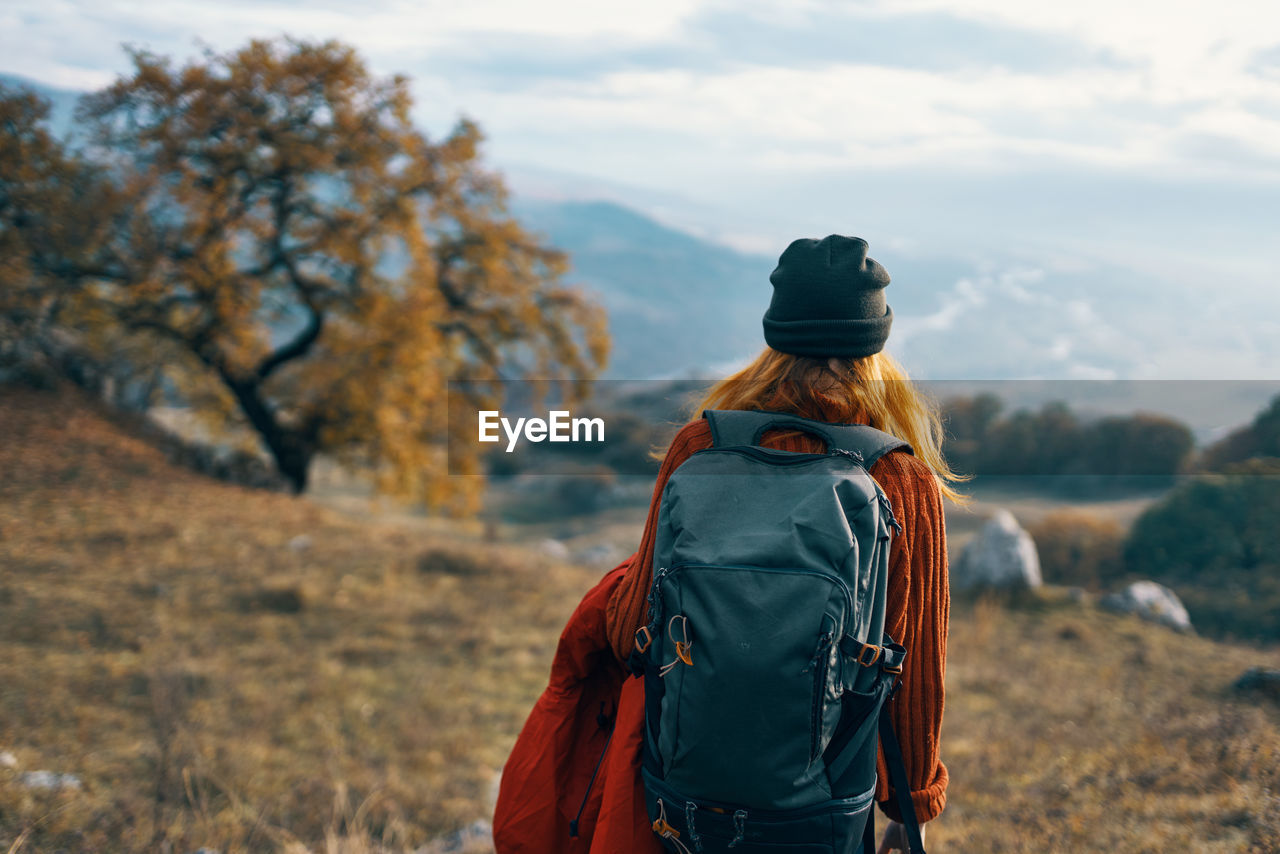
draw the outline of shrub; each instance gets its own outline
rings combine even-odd
[[[1280,478],[1272,473],[1222,475],[1189,481],[1176,488],[1165,499],[1147,510],[1135,523],[1125,544],[1124,559],[1128,572],[1168,584],[1182,597],[1197,629],[1207,634],[1280,640],[1280,538],[1276,532],[1276,520],[1280,518]]]
[[[1231,464],[1255,458],[1280,458],[1280,394],[1271,400],[1268,407],[1259,413],[1250,424],[1242,427],[1205,449],[1199,459],[1199,467],[1205,471],[1228,471]]]
[[[1189,427],[1177,421],[1157,414],[1137,413],[1127,416],[1115,416],[1099,419],[1084,432],[1080,464],[1089,473],[1108,475],[1174,475],[1182,472],[1194,449],[1194,439]]]
[[[1048,583],[1082,587],[1092,590],[1101,590],[1111,585],[1124,574],[1123,548],[1125,536],[1125,529],[1117,522],[1079,511],[1052,512],[1028,529],[1037,547],[1044,579]]]

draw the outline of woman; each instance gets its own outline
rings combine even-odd
[[[890,280],[883,267],[868,256],[865,240],[833,235],[822,240],[796,240],[784,252],[770,278],[775,292],[763,322],[767,347],[750,365],[713,387],[697,409],[755,409],[788,412],[818,421],[869,424],[907,441],[915,452],[893,451],[876,462],[869,471],[887,495],[904,532],[891,541],[886,632],[907,647],[907,665],[891,711],[905,758],[917,818],[926,823],[943,811],[948,774],[938,756],[949,602],[942,496],[960,498],[950,484],[958,480],[940,454],[942,431],[938,413],[883,350],[893,318],[882,292]],[[505,771],[494,824],[498,852],[658,852],[662,850],[651,831],[639,778],[643,693],[641,680],[626,679],[621,664],[631,654],[637,629],[646,623],[659,500],[668,477],[691,453],[712,445],[708,423],[699,417],[684,426],[672,441],[661,466],[639,550],[587,595],[562,635],[549,687],[530,716]],[[907,850],[881,757],[877,801],[890,820],[878,851]],[[821,451],[818,438],[778,429],[763,436],[763,445],[790,451]]]

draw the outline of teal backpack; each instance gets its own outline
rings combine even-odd
[[[905,650],[883,632],[891,529],[901,531],[886,496],[867,471],[882,454],[909,445],[869,426],[827,424],[780,413],[706,410],[714,445],[693,454],[668,478],[659,507],[648,623],[638,631],[630,666],[645,682],[645,737],[642,773],[652,827],[668,851],[684,854],[736,851],[740,854],[873,854],[877,743],[882,742],[913,853],[923,852],[902,758],[885,708],[903,668]],[[759,447],[762,436],[772,428],[797,429],[825,440],[826,453],[798,453]]]

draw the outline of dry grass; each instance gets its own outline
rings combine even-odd
[[[948,808],[932,830],[931,842],[940,851],[1029,852],[1273,852],[1280,851],[1280,708],[1232,696],[1228,685],[1250,664],[1280,665],[1280,654],[1180,635],[1136,620],[1100,612],[1051,591],[1013,610],[991,598],[957,609],[953,617],[948,666],[948,703],[944,723],[944,756],[953,778]]]
[[[0,768],[0,851],[160,850],[403,852],[484,815],[491,782],[545,678],[559,628],[598,571],[553,565],[531,551],[488,547],[408,518],[341,512],[301,500],[222,485],[176,469],[82,401],[0,388],[0,749],[17,755],[19,769]],[[1014,608],[991,600],[955,607],[953,618],[944,754],[953,777],[950,807],[931,829],[931,851],[1103,851],[1280,851],[1280,708],[1234,698],[1226,687],[1248,664],[1280,665],[1280,653],[1191,639],[1050,596]],[[18,773],[38,769],[77,774],[81,789],[43,793],[19,785]]]
[[[554,565],[527,553],[458,545],[408,527],[347,518],[304,500],[232,487],[177,470],[81,400],[8,388],[0,391],[0,750],[15,753],[20,767],[0,770],[0,851],[91,850],[275,850],[300,844],[325,850],[359,850],[361,838],[402,851],[483,816],[488,789],[546,675],[559,628],[597,573]],[[85,782],[80,791],[40,792],[19,786],[18,773],[38,769],[75,774]]]

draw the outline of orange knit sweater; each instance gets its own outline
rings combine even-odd
[[[870,473],[884,490],[904,531],[891,542],[885,630],[908,649],[901,688],[892,704],[893,719],[903,750],[917,814],[922,822],[936,817],[945,807],[948,772],[939,757],[939,739],[944,697],[944,680],[949,604],[946,541],[940,491],[934,474],[924,463],[903,452],[890,452],[874,464]],[[658,506],[668,477],[689,455],[712,444],[709,426],[703,418],[685,425],[674,438],[658,474],[640,546],[607,608],[609,640],[619,659],[625,660],[631,651],[636,630],[647,622],[647,596],[651,582]],[[793,451],[821,451],[821,441],[794,431],[776,430],[765,435],[762,445]],[[876,799],[891,818],[899,818],[889,791],[883,756],[878,759],[879,784]]]

